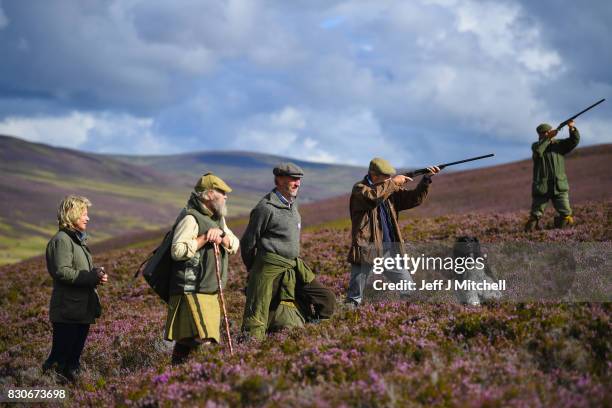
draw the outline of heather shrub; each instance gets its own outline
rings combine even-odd
[[[276,333],[261,342],[234,343],[235,354],[230,356],[224,344],[200,348],[186,364],[176,367],[169,366],[172,344],[162,340],[166,309],[141,278],[134,280],[131,275],[150,250],[150,246],[94,252],[95,263],[107,267],[109,284],[99,289],[104,310],[102,318],[92,327],[82,358],[84,371],[78,383],[65,386],[74,406],[208,407],[249,406],[354,406],[363,407],[462,406],[487,407],[562,406],[576,407],[603,406],[611,400],[610,375],[611,307],[609,303],[564,303],[554,302],[490,303],[476,309],[452,303],[404,302],[391,298],[372,302],[354,311],[341,304],[348,281],[349,266],[345,261],[350,239],[349,228],[325,226],[304,231],[302,250],[305,260],[318,272],[320,281],[331,288],[338,298],[337,313],[328,321]],[[40,366],[49,352],[52,337],[47,308],[52,284],[41,258],[0,268],[0,387],[58,387],[58,378],[41,373]],[[532,242],[608,242],[609,230],[603,222],[609,203],[592,203],[574,207],[578,224],[570,229],[521,232],[527,213],[452,215],[419,219],[401,216],[404,236],[409,240],[451,244],[457,235],[477,235],[483,243]],[[239,334],[245,297],[241,292],[247,275],[237,255],[230,259],[230,277],[225,295],[234,340]],[[606,257],[575,255],[580,265],[588,258],[601,295],[608,295],[610,287]],[[549,213],[544,223],[553,221]]]

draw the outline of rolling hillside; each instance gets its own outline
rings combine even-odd
[[[282,157],[242,152],[207,152],[179,155],[141,157],[99,155],[28,142],[12,137],[0,136],[0,170],[4,176],[0,179],[0,264],[14,262],[41,253],[48,239],[55,232],[55,207],[64,195],[74,193],[88,196],[94,204],[90,227],[94,244],[109,238],[123,237],[116,245],[122,245],[132,240],[158,236],[160,229],[167,228],[184,202],[195,179],[202,173],[212,169],[236,189],[228,202],[234,219],[233,226],[239,233],[247,220],[240,215],[246,215],[262,194],[272,186],[271,168]],[[423,205],[406,213],[402,217],[455,214],[477,211],[493,212],[524,211],[526,216],[530,203],[531,161],[524,161],[465,171],[447,171],[436,177],[429,196]],[[362,177],[365,172],[362,168],[297,161],[307,173],[300,197],[304,226],[330,222],[348,224],[348,193],[353,183]],[[612,145],[600,145],[578,149],[567,157],[567,170],[571,185],[570,197],[573,203],[605,200],[612,197],[612,172],[607,168],[612,159]],[[150,236],[141,232],[151,230]]]
[[[227,204],[234,216],[247,213],[263,193],[271,188],[272,182],[271,168],[283,158],[256,154],[224,152],[152,157],[118,157],[88,153],[29,142],[9,136],[0,136],[0,170],[3,176],[0,180],[0,264],[10,263],[42,253],[48,239],[56,230],[55,212],[57,204],[65,195],[73,193],[87,196],[93,203],[90,226],[91,242],[95,243],[110,238],[145,230],[156,230],[170,224],[184,204],[197,177],[210,170],[224,177],[234,189]],[[310,180],[320,180],[316,186],[312,183],[303,190],[304,202],[335,196],[344,190],[357,175],[363,173],[363,169],[347,166],[322,165],[315,163],[301,162]]]
[[[248,152],[217,151],[163,156],[114,156],[119,160],[146,168],[151,168],[164,174],[170,174],[184,178],[191,177],[194,168],[203,169],[214,169],[215,173],[229,182],[232,187],[243,194],[253,194],[258,197],[264,192],[271,188],[272,178],[271,170],[278,163],[288,159],[278,156]],[[342,194],[349,188],[352,182],[364,174],[364,169],[360,167],[346,166],[318,163],[289,159],[303,168],[306,176],[301,191],[301,199],[305,202],[312,202]]]
[[[450,214],[463,214],[476,211],[492,213],[500,213],[522,210],[527,218],[531,202],[532,160],[522,161],[471,170],[451,172],[445,170],[439,175],[435,177],[427,200],[420,206],[403,213],[400,217],[436,216]],[[570,200],[574,204],[590,201],[603,201],[612,199],[612,172],[609,167],[612,162],[612,144],[606,144],[577,149],[567,156],[566,169],[570,183]],[[320,201],[313,205],[301,206],[305,225],[323,222],[348,222],[348,210],[349,194]]]
[[[612,232],[612,204],[610,177],[606,169],[612,153],[612,145],[578,149],[567,161],[577,225],[564,230],[548,229],[526,233],[521,230],[529,203],[530,162],[526,161],[437,176],[427,204],[400,217],[404,237],[429,244],[451,243],[456,235],[475,235],[484,243],[543,243],[575,246],[595,245],[604,252],[597,256],[576,255],[578,285],[585,283],[601,296],[592,302],[496,302],[475,308],[449,302],[399,301],[393,294],[355,310],[341,304],[348,282],[347,250],[350,244],[347,196],[302,205],[306,228],[302,235],[302,256],[337,297],[337,311],[331,320],[273,334],[262,342],[235,342],[235,354],[230,356],[224,344],[199,349],[184,366],[169,366],[172,344],[161,339],[167,310],[142,279],[133,279],[133,273],[160,239],[160,231],[137,233],[93,246],[95,264],[105,266],[110,276],[109,283],[99,289],[104,309],[101,319],[93,325],[82,357],[83,373],[77,384],[62,385],[60,378],[42,373],[39,366],[50,350],[51,331],[47,316],[52,283],[41,257],[0,267],[0,325],[11,329],[0,332],[0,383],[6,387],[66,388],[71,404],[93,406],[470,406],[566,406],[579,407],[604,406],[611,399],[610,376],[611,325],[609,255]],[[247,273],[238,255],[231,257],[226,297],[232,339],[238,340],[245,298],[242,293]],[[237,232],[245,224],[244,216],[231,223]],[[551,210],[543,219],[546,226],[552,222]],[[21,282],[39,282],[32,286]]]
[[[63,196],[72,193],[88,196],[93,202],[91,227],[96,241],[138,228],[157,228],[165,223],[170,212],[182,204],[181,195],[188,187],[169,176],[164,176],[150,169],[138,167],[102,156],[27,142],[16,138],[0,136],[0,170],[4,176],[0,179],[0,263],[10,263],[40,253],[57,227],[55,215],[57,205]],[[162,190],[154,186],[165,186]]]

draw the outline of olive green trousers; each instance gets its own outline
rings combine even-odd
[[[552,200],[553,206],[559,215],[564,217],[572,215],[572,211],[570,205],[568,192],[562,192],[557,194],[551,194],[543,196],[532,196],[532,201],[531,214],[534,218],[539,219],[542,217],[547,206],[548,202]]]

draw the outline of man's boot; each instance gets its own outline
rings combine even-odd
[[[555,217],[554,222],[555,229],[556,228],[564,228],[570,226],[574,224],[574,220],[572,216],[570,215],[566,215],[568,216],[559,216]]]
[[[527,221],[524,227],[524,232],[529,232],[535,230],[540,230],[539,222],[538,218],[532,215],[531,215]]]
[[[183,364],[187,359],[191,351],[191,347],[189,345],[183,344],[179,342],[175,342],[171,360],[171,365],[176,365]]]
[[[74,383],[77,381],[80,376],[81,370],[80,372],[80,367],[66,367],[63,373],[64,376],[69,382]]]

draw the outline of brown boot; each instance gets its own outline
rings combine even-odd
[[[539,225],[539,219],[532,215],[533,216],[530,216],[526,223],[524,227],[524,232],[529,232],[535,230],[539,230],[541,229]]]

